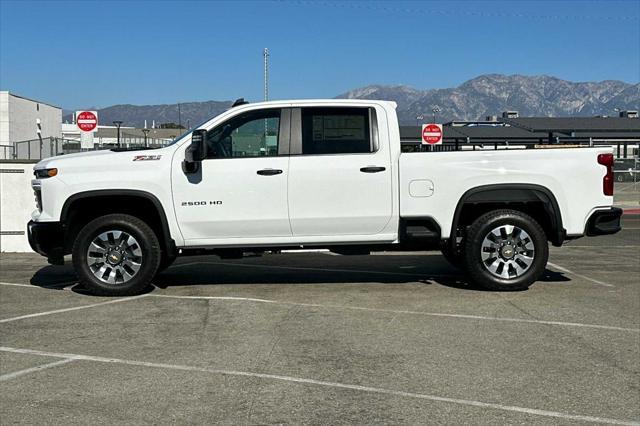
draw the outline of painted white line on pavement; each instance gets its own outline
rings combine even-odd
[[[252,268],[278,269],[312,271],[323,272],[355,273],[381,275],[400,276],[420,277],[424,279],[428,278],[451,277],[456,277],[460,275],[448,274],[432,274],[426,273],[422,274],[401,272],[389,272],[365,270],[343,269],[331,269],[317,268],[301,267],[285,266],[269,265],[249,264],[224,262],[197,261],[174,265],[170,268],[176,268],[201,264],[206,264]]]
[[[614,285],[600,281],[584,275],[576,273],[566,268],[556,264],[547,261],[547,265],[549,265],[561,271],[589,281],[594,283],[600,285],[607,287],[615,287]]]
[[[32,288],[37,289],[53,289],[60,288],[59,285],[64,285],[65,287],[60,289],[64,290],[68,290],[66,287],[71,285],[74,285],[78,282],[64,282],[53,284],[49,286],[41,286],[29,284],[17,283],[0,282],[0,285],[7,286],[15,286]]]
[[[0,323],[4,323],[11,322],[23,319],[31,318],[73,311],[91,308],[105,305],[124,302],[141,298],[149,296],[147,294],[143,295],[111,300],[103,302],[80,306],[43,312],[19,316],[0,320]]]
[[[0,282],[0,285],[9,286],[29,287],[32,288],[40,288],[42,287],[32,285],[30,284],[11,283],[6,282]]]
[[[214,300],[241,301],[285,305],[333,309],[339,309],[365,311],[398,314],[439,317],[466,319],[524,323],[588,328],[619,331],[640,333],[640,329],[594,324],[554,321],[515,318],[495,317],[473,315],[415,311],[405,310],[398,310],[340,305],[331,305],[282,301],[244,297],[220,296],[188,296],[174,295],[148,294],[149,297],[162,298]]]
[[[293,253],[291,254],[300,253],[330,253],[330,250],[326,249],[300,249],[298,250],[281,250],[281,253]]]
[[[640,245],[579,245],[563,244],[562,249],[567,248],[596,248],[600,249],[611,248],[636,248],[640,247]]]
[[[490,409],[547,417],[588,422],[621,425],[640,425],[638,422],[610,418],[581,415],[531,408],[455,398],[427,394],[408,392],[390,389],[326,381],[304,378],[253,372],[215,369],[183,365],[150,362],[75,354],[69,354],[8,347],[0,347],[0,351],[6,352],[54,357],[76,360],[137,366],[181,371],[207,373],[220,375],[257,378],[335,388],[381,394],[392,396],[417,399]]]
[[[41,365],[33,367],[10,373],[6,374],[0,376],[0,382],[9,380],[28,374],[44,370],[50,368],[66,364],[75,360],[67,358],[62,360],[61,360]]]

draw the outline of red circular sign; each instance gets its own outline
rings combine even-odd
[[[439,143],[442,139],[442,131],[440,127],[434,124],[428,124],[423,128],[422,137],[423,141],[429,144],[434,144]]]
[[[93,131],[97,127],[98,123],[97,116],[93,112],[89,111],[83,111],[78,114],[77,113],[76,122],[80,130],[87,132]]]

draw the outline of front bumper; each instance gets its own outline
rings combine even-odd
[[[28,240],[31,247],[34,251],[46,257],[51,264],[59,264],[63,263],[64,251],[64,229],[62,223],[58,222],[38,222],[30,221],[27,225]]]
[[[585,232],[587,236],[592,236],[614,234],[622,230],[620,222],[623,211],[624,210],[614,207],[609,208],[611,209],[595,211],[588,220]]]

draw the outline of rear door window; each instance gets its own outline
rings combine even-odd
[[[302,123],[302,155],[309,155],[361,153],[368,153],[373,152],[371,137],[370,108],[303,108],[301,113]]]

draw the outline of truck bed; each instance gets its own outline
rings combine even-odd
[[[404,218],[433,217],[441,228],[443,238],[447,237],[450,233],[456,207],[465,193],[475,188],[492,185],[509,184],[538,185],[549,190],[558,202],[567,236],[583,234],[588,217],[594,210],[611,207],[614,197],[603,195],[602,180],[607,168],[597,163],[598,154],[613,153],[612,147],[564,148],[553,149],[503,150],[401,153],[399,161],[400,199],[400,216]]]

